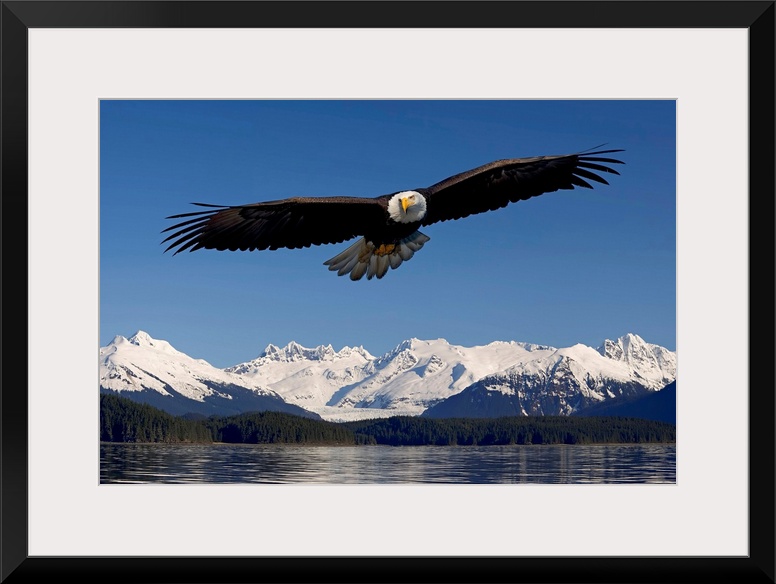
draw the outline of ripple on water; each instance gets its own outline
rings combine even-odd
[[[341,447],[280,445],[207,444],[203,445],[131,444],[101,443],[100,483],[180,483],[357,484],[419,483],[492,484],[553,484],[676,483],[676,444],[608,445],[413,447],[367,446]]]

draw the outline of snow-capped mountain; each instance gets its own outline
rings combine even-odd
[[[309,349],[292,342],[285,347],[281,348],[271,344],[254,360],[225,369],[230,374],[238,375],[253,386],[270,388],[288,402],[313,411],[324,409],[334,393],[364,377],[364,371],[375,358],[361,347],[353,348],[345,347],[337,353],[330,345]]]
[[[241,394],[283,401],[289,405],[312,412],[327,420],[340,421],[401,415],[444,415],[445,411],[468,411],[454,415],[486,415],[480,403],[483,396],[500,396],[510,403],[516,414],[569,414],[587,405],[615,397],[658,390],[676,378],[676,354],[630,334],[595,349],[582,345],[560,349],[527,343],[498,341],[482,346],[466,347],[453,345],[442,339],[430,340],[408,339],[381,357],[374,357],[362,347],[346,347],[336,352],[331,345],[307,348],[293,342],[284,347],[270,345],[254,360],[221,370],[177,351],[168,344],[140,332],[128,340],[120,336],[100,351],[101,388],[119,392],[143,390],[145,397],[178,394],[194,401],[228,400],[233,388],[240,388]]]
[[[404,341],[384,356],[375,358],[361,347],[355,348],[346,347],[337,353],[330,346],[305,349],[292,342],[282,350],[270,344],[258,359],[225,369],[231,373],[241,375],[257,386],[270,388],[287,401],[318,413],[326,419],[339,421],[396,415],[418,415],[431,405],[459,392],[485,375],[502,370],[524,355],[543,348],[535,345],[513,342],[496,342],[480,347],[453,346],[443,339],[424,341],[415,338]]]
[[[205,361],[193,358],[173,348],[168,342],[151,338],[146,332],[140,331],[128,339],[118,335],[105,347],[100,348],[100,388],[102,392],[117,393],[139,402],[147,403],[174,414],[196,413],[229,415],[252,410],[274,410],[312,417],[319,417],[299,408],[288,404],[274,392],[268,389],[245,384],[241,377],[214,367]]]
[[[615,341],[607,340],[596,350],[603,356],[612,360],[624,363],[630,367],[635,377],[643,380],[646,386],[652,389],[660,389],[675,379],[676,373],[676,357],[675,353],[657,345],[651,344],[646,342],[638,336],[633,334],[627,334]]]
[[[634,334],[628,334],[615,341],[607,340],[597,350],[581,344],[566,348],[548,350],[535,358],[521,360],[503,371],[485,376],[455,396],[427,410],[424,415],[431,417],[450,417],[457,416],[488,417],[504,415],[567,415],[612,398],[636,396],[660,390],[676,378],[676,354],[664,348],[650,344]]]

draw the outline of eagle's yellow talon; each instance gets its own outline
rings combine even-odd
[[[375,249],[374,255],[380,256],[389,255],[393,253],[395,249],[395,244],[381,244],[380,247]]]

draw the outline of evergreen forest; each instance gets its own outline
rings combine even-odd
[[[231,416],[194,417],[173,415],[148,405],[115,395],[100,394],[100,441],[111,442],[207,443],[213,442],[265,444],[364,445],[376,444],[398,446],[435,445],[439,446],[621,443],[675,443],[676,427],[672,424],[649,420],[619,417],[569,417],[565,416],[437,419],[405,416],[340,423],[311,419],[286,413],[269,411],[247,413]]]

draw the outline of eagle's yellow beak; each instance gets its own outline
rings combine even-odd
[[[404,196],[401,200],[401,205],[404,212],[406,213],[407,208],[410,206],[409,198]]]

